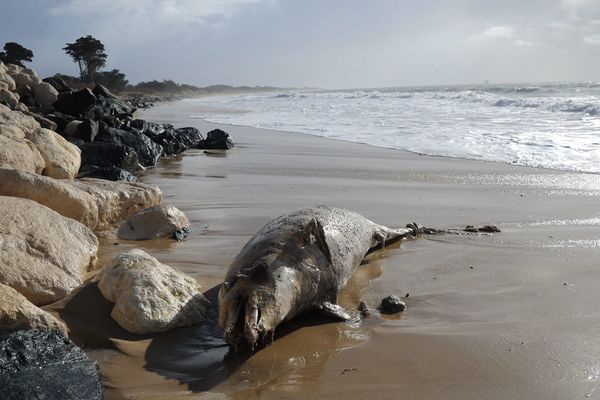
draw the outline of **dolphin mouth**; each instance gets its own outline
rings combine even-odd
[[[224,338],[227,343],[234,347],[237,351],[242,348],[247,348],[253,352],[257,346],[261,344],[266,335],[266,331],[260,324],[261,313],[258,305],[251,304],[247,299],[239,298],[236,303],[232,308],[224,332]]]

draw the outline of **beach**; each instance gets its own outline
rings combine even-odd
[[[252,234],[275,217],[301,207],[323,204],[351,209],[378,223],[397,228],[413,221],[428,227],[451,228],[494,223],[503,231],[497,234],[427,236],[390,247],[369,257],[343,292],[339,303],[352,308],[364,300],[374,312],[359,328],[307,316],[284,326],[273,344],[248,357],[231,355],[212,323],[146,336],[128,334],[109,318],[110,304],[92,287],[67,306],[46,307],[68,323],[71,338],[100,364],[108,399],[313,398],[501,399],[510,398],[545,399],[594,398],[600,371],[600,339],[597,332],[600,273],[597,268],[600,176],[514,166],[504,164],[429,156],[301,134],[213,124],[187,117],[193,113],[188,102],[163,103],[141,115],[145,120],[199,128],[203,133],[217,126],[229,132],[238,146],[230,152],[191,150],[174,158],[164,159],[141,175],[141,182],[161,187],[164,201],[184,211],[192,223],[192,233],[186,241],[158,240],[135,242],[100,239],[99,264],[131,248],[139,248],[199,280],[211,302],[233,258]],[[399,316],[382,316],[374,309],[388,293],[406,297],[407,310]],[[86,321],[92,311],[95,321]]]

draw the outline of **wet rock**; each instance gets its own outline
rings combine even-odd
[[[138,132],[129,131],[108,127],[105,123],[100,123],[100,132],[95,139],[97,141],[106,142],[128,146],[130,146],[137,153],[140,164],[146,167],[155,165],[158,160],[163,153],[163,147],[154,142],[147,136]]]
[[[27,329],[52,330],[59,330],[66,333],[66,328],[63,323],[47,312],[39,308],[30,302],[23,296],[11,287],[0,283],[0,297],[3,301],[0,304],[0,331],[4,332]]]
[[[89,119],[84,119],[77,129],[75,137],[79,138],[85,142],[92,142],[98,134],[99,130],[99,122]]]
[[[173,236],[175,240],[180,241],[187,239],[187,238],[191,232],[191,227],[183,227],[175,231]]]
[[[71,290],[82,283],[82,275],[95,265],[98,240],[91,230],[75,220],[65,217],[50,209],[34,201],[15,197],[0,196],[0,266],[0,282],[12,287],[36,305],[45,305],[65,297]]]
[[[390,295],[382,299],[380,307],[380,312],[384,314],[393,314],[401,312],[406,309],[406,304],[398,296],[394,295]]]
[[[96,97],[88,87],[75,92],[67,93],[61,93],[58,98],[58,99],[54,104],[54,108],[59,112],[76,117],[81,117],[93,108],[96,101]]]
[[[54,103],[58,98],[58,92],[51,84],[44,82],[32,87],[32,92],[36,101],[42,108],[47,110],[52,109]]]
[[[191,127],[186,127],[182,128],[175,129],[175,133],[178,140],[180,142],[187,148],[194,147],[198,145],[203,139],[203,137],[198,129]]]
[[[485,225],[480,227],[476,227],[472,225],[467,225],[464,230],[465,232],[476,233],[480,232],[483,233],[497,233],[502,231],[496,226],[494,225]]]
[[[40,399],[49,400],[101,400],[103,396],[103,387],[99,369],[95,362],[88,358],[84,351],[76,346],[59,331],[24,330],[0,336],[0,398],[7,400]]]
[[[163,332],[178,326],[185,326],[200,322],[204,319],[209,303],[203,295],[200,286],[196,280],[180,272],[169,266],[162,264],[152,256],[138,249],[134,249],[126,253],[116,256],[109,265],[102,271],[98,286],[103,296],[110,301],[116,303],[110,315],[119,325],[130,332],[141,334],[153,332]]]
[[[200,149],[223,150],[227,150],[234,147],[234,143],[230,138],[228,133],[219,129],[215,129],[207,133],[207,136],[205,140],[201,140],[196,147]]]
[[[45,166],[42,172],[43,175],[49,176],[58,179],[72,179],[76,177],[80,167],[81,159],[81,152],[78,147],[70,143],[57,133],[40,127],[34,134],[27,135],[28,139],[35,144],[45,162]]]
[[[114,182],[98,179],[85,178],[83,179],[72,181],[72,185],[90,194],[95,201],[98,207],[99,222],[96,230],[100,230],[109,229],[120,224],[141,210],[161,203],[161,192],[159,188],[141,183],[137,182]]]
[[[81,165],[92,165],[100,167],[115,168],[123,169],[130,172],[136,172],[139,168],[139,161],[137,153],[131,147],[107,142],[92,142],[81,145]]]
[[[139,131],[140,132],[145,134],[147,129],[148,129],[148,122],[144,120],[138,119],[134,119],[136,120],[131,121],[130,126],[131,127]]]
[[[85,165],[79,170],[78,178],[91,178],[102,179],[112,181],[138,182],[137,177],[132,174],[128,171],[120,168],[114,167],[104,167],[93,165]]]
[[[71,92],[73,89],[67,85],[65,81],[59,76],[51,76],[53,77],[48,77],[43,79],[42,81],[48,83],[54,87],[58,93]]]
[[[167,237],[175,238],[175,233],[178,232],[178,237],[183,238],[184,234],[182,230],[186,230],[189,234],[190,223],[188,219],[182,211],[171,205],[158,205],[143,210],[138,213],[122,224],[118,232],[118,238],[126,240],[146,240]]]
[[[94,229],[98,222],[98,208],[93,198],[87,193],[74,187],[67,181],[55,179],[48,177],[17,170],[4,168],[0,167],[0,196],[13,196],[32,200],[49,208],[64,216],[71,218],[85,225],[90,229]]]
[[[64,135],[67,127],[70,122],[75,120],[75,117],[56,111],[52,113],[46,115],[46,118],[52,121],[57,125],[57,129],[55,131],[60,133]]]

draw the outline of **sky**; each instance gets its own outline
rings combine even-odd
[[[44,77],[61,72],[77,76],[78,68],[61,48],[83,36],[92,35],[105,45],[108,56],[106,69],[119,69],[133,82],[168,79],[203,86],[213,84],[264,85],[291,87],[352,88],[456,84],[573,81],[600,81],[600,0],[182,0],[2,0],[0,18],[0,43],[15,41],[34,51],[34,61],[28,64]]]

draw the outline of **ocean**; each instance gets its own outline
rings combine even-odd
[[[393,88],[354,90],[297,90],[284,92],[218,96],[185,100],[197,103],[199,112],[191,117],[202,118],[212,122],[250,126],[309,134],[431,155],[475,159],[520,165],[581,172],[600,173],[600,83],[557,83],[553,84],[528,84]]]

